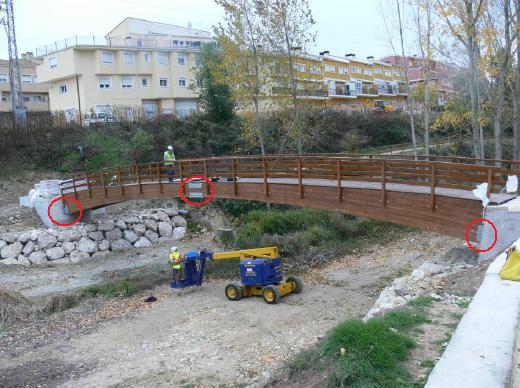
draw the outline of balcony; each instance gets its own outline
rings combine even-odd
[[[404,84],[399,84],[399,85],[397,89],[397,94],[406,95],[408,95],[408,91],[406,85]]]
[[[385,86],[380,86],[378,89],[378,94],[381,95],[396,95],[397,93],[397,88],[391,85],[383,85]]]
[[[377,96],[378,94],[378,88],[373,85],[369,84],[363,84],[361,89],[356,91],[358,92],[358,95],[371,96]]]
[[[327,91],[321,90],[312,90],[298,89],[295,94],[299,97],[305,97],[324,98],[328,97],[329,93]],[[290,88],[282,87],[274,87],[271,89],[273,95],[291,95],[291,92],[292,93]]]
[[[104,47],[127,48],[149,48],[172,49],[186,49],[199,50],[202,44],[202,41],[189,41],[189,42],[174,40],[165,37],[159,38],[109,38],[90,36],[75,36],[62,40],[56,41],[48,45],[43,46],[36,49],[36,56],[46,55],[57,51],[73,47]]]
[[[328,93],[329,96],[333,97],[337,96],[338,97],[349,97],[353,98],[357,97],[357,94],[355,90],[349,90],[341,89],[335,88],[337,89],[330,89]]]

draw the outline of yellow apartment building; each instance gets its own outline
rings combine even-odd
[[[29,112],[42,112],[49,111],[49,96],[48,98],[49,85],[45,83],[39,82],[36,73],[36,68],[39,63],[34,57],[32,53],[28,52],[21,55],[22,58],[19,60],[20,66],[23,99],[26,107]],[[12,111],[11,90],[9,80],[9,60],[0,60],[0,112],[8,112]]]
[[[299,99],[313,105],[331,107],[337,109],[362,110],[376,107],[376,102],[381,101],[388,105],[392,105],[396,107],[403,107],[407,97],[405,83],[401,67],[384,62],[374,61],[374,57],[369,57],[365,60],[356,57],[351,54],[344,57],[333,56],[328,52],[322,52],[319,56],[300,53],[295,55],[294,68],[298,82],[297,86]]]
[[[203,43],[211,41],[211,34],[206,31],[132,18],[126,18],[103,38],[87,37],[74,37],[39,48],[36,53],[41,62],[37,69],[38,80],[50,83],[49,94],[51,111],[64,111],[67,119],[76,120],[89,112],[110,114],[117,110],[124,110],[130,120],[138,107],[146,117],[153,117],[159,114],[169,114],[186,115],[197,109],[197,96],[189,87],[193,79],[192,71],[196,54]]]

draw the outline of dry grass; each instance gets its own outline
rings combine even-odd
[[[10,325],[14,323],[27,320],[34,316],[39,312],[39,308],[33,303],[19,293],[5,290],[6,289],[0,289],[0,328]]]

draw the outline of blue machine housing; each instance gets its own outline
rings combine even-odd
[[[248,286],[262,286],[280,283],[283,279],[282,266],[282,262],[281,258],[272,259],[266,258],[257,258],[253,259],[244,259],[240,261],[240,268],[241,284]]]
[[[186,253],[184,260],[184,272],[181,280],[176,282],[175,277],[171,283],[171,288],[184,288],[192,286],[201,286],[203,279],[204,272],[206,260],[207,259],[212,257],[212,252],[203,250],[199,252],[194,252],[194,251]]]

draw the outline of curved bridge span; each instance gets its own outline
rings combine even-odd
[[[280,155],[223,157],[180,160],[176,162],[174,176],[163,162],[127,166],[83,173],[61,183],[61,192],[80,201],[84,209],[94,209],[130,200],[180,197],[180,181],[191,176],[202,176],[214,179],[215,198],[242,199],[322,209],[371,218],[434,231],[444,234],[463,237],[468,224],[483,213],[481,202],[473,196],[472,191],[478,183],[488,183],[488,194],[492,203],[499,204],[509,201],[518,195],[499,193],[506,183],[508,175],[520,175],[520,164],[502,160],[503,167],[495,167],[495,161],[465,158],[431,157],[426,160],[422,157],[351,155],[336,155]],[[187,197],[199,195],[209,196],[210,186],[202,181],[202,185],[184,185],[183,190]],[[78,208],[70,201],[66,201],[69,212],[77,212]],[[472,239],[476,230],[472,230]]]

